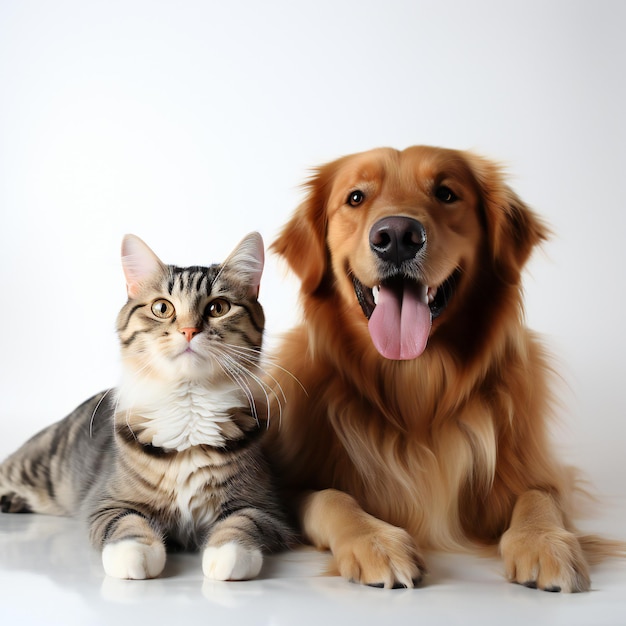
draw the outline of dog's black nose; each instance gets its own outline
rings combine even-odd
[[[374,224],[369,234],[370,248],[380,259],[390,262],[398,266],[404,261],[414,258],[424,245],[426,241],[426,233],[422,223],[410,217],[398,216],[392,216],[381,219]]]

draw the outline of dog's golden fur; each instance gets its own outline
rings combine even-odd
[[[568,509],[572,486],[571,476],[552,454],[547,431],[550,402],[547,359],[539,340],[523,326],[521,272],[533,249],[547,237],[547,228],[505,183],[500,169],[487,160],[465,152],[418,146],[404,150],[380,149],[345,157],[319,168],[307,184],[307,196],[272,246],[300,278],[304,323],[288,332],[275,357],[280,367],[273,372],[286,397],[280,421],[274,420],[269,449],[289,487],[299,491],[298,512],[305,536],[316,546],[331,549],[342,576],[370,585],[412,586],[424,573],[423,549],[459,549],[476,544],[499,545],[509,580],[549,590],[577,591],[589,589],[589,573],[582,541],[570,523]],[[426,348],[420,356],[407,360],[385,359],[374,346],[352,282],[355,277],[366,290],[381,283],[380,268],[371,245],[371,227],[383,218],[401,215],[421,222],[425,233],[424,249],[417,260],[422,283],[436,287],[454,275],[455,290],[442,314],[433,321]]]

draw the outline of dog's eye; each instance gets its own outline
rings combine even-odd
[[[355,207],[361,204],[365,199],[365,194],[359,190],[355,190],[350,193],[348,197],[347,202],[350,206]]]
[[[450,204],[456,201],[458,198],[450,188],[444,185],[440,185],[435,191],[435,195],[437,199],[446,204]]]

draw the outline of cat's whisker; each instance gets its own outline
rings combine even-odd
[[[218,284],[217,283],[221,277],[222,274],[226,266],[224,264],[220,266],[219,269],[216,274],[212,281],[213,283],[214,284]]]
[[[228,361],[232,368],[236,368],[242,370],[243,375],[252,379],[258,385],[265,397],[267,412],[267,421],[269,425],[271,412],[270,411],[270,398],[267,390],[272,391],[272,389],[258,376],[248,369],[241,365],[240,361],[234,359],[229,355],[223,352],[222,356]],[[282,408],[279,401],[278,404],[282,413]]]
[[[134,440],[138,442],[138,439],[134,431],[130,422],[130,417],[132,414],[132,407],[129,407],[127,411],[125,413],[125,422],[134,439]]]
[[[130,417],[132,414],[133,408],[131,404],[124,412],[124,422],[135,441],[138,441],[137,437],[133,429],[130,421]],[[116,416],[120,415],[120,411],[119,407],[120,403],[120,398],[122,394],[122,389],[120,388],[117,395],[114,409],[114,413]]]
[[[103,401],[114,388],[108,388],[104,393],[97,404],[92,413],[89,423],[89,437],[92,438],[93,436],[93,427],[95,418],[98,411]]]
[[[114,397],[115,401],[113,407],[113,413],[116,417],[119,413],[119,408],[121,391],[121,387],[117,389]],[[125,422],[134,438],[136,442],[137,440],[135,434],[129,422],[129,416],[131,412],[131,409],[126,410]]]
[[[269,363],[269,367],[275,368],[286,374],[296,382],[305,394],[308,396],[308,392],[300,380],[291,372],[278,364],[277,360],[275,357],[264,354],[260,354],[259,367],[265,375],[272,379],[272,381],[277,382],[275,378],[271,376],[264,365]],[[233,345],[234,344],[223,344],[231,349],[244,351],[252,349]]]
[[[287,399],[283,390],[277,379],[270,374],[265,364],[269,362],[269,367],[274,367],[280,370],[292,378],[300,387],[304,393],[308,396],[308,394],[302,383],[292,374],[283,367],[281,367],[270,358],[262,357],[259,362],[255,364],[261,373],[271,380],[279,389],[283,400],[286,401]],[[239,359],[246,360],[238,352],[241,347],[230,344],[224,344],[228,349],[238,354]]]
[[[278,418],[280,422],[282,416],[283,402],[287,401],[286,395],[278,380],[265,369],[262,365],[254,363],[255,367],[263,376],[270,380],[273,384],[271,384],[259,377],[256,382],[263,388],[264,387],[268,389],[275,398],[278,406],[279,413]],[[228,349],[237,352],[237,346],[233,346],[232,344],[227,344]],[[268,405],[268,413],[270,412],[269,405],[269,398],[267,392],[266,394]],[[238,356],[238,361],[244,361],[247,359]],[[306,393],[300,382],[295,379],[300,385]]]
[[[259,363],[250,361],[249,359],[243,358],[237,354],[237,347],[227,343],[223,348],[223,352],[228,354],[234,365],[245,370],[245,373],[252,378],[262,390],[268,403],[268,413],[269,411],[269,392],[275,397],[280,410],[282,413],[282,402],[286,401],[286,396],[282,388],[276,379],[267,372]],[[243,363],[250,363],[253,368],[272,381],[275,385],[270,385],[263,377],[256,374],[250,369],[244,367]],[[277,388],[281,396],[280,398],[275,388]],[[232,357],[234,352],[236,358]]]
[[[254,397],[248,385],[246,385],[245,380],[228,362],[223,362],[218,358],[216,361],[225,374],[243,391],[249,403],[252,415],[258,426],[259,422],[255,401],[254,403]]]
[[[244,368],[240,367],[238,363],[229,357],[225,357],[231,361],[231,367],[234,369],[239,369],[238,374],[240,373],[242,382],[250,392],[251,400],[255,407],[255,412],[258,418],[258,411],[256,407],[256,396],[253,394],[251,386],[248,381],[251,380],[255,382],[265,397],[266,415],[266,421],[269,421],[270,417],[269,404],[269,397],[261,379],[252,372]]]

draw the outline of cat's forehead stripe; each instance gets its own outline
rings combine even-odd
[[[198,276],[195,287],[195,291],[200,291],[201,289],[202,283],[206,278],[208,283],[208,278],[206,273],[203,273]]]
[[[198,291],[205,290],[207,295],[210,295],[213,282],[217,274],[217,269],[215,266],[207,267],[196,267],[182,268],[174,266],[169,266],[170,271],[170,275],[167,288],[170,295],[173,295],[175,289],[181,292],[193,290]]]

